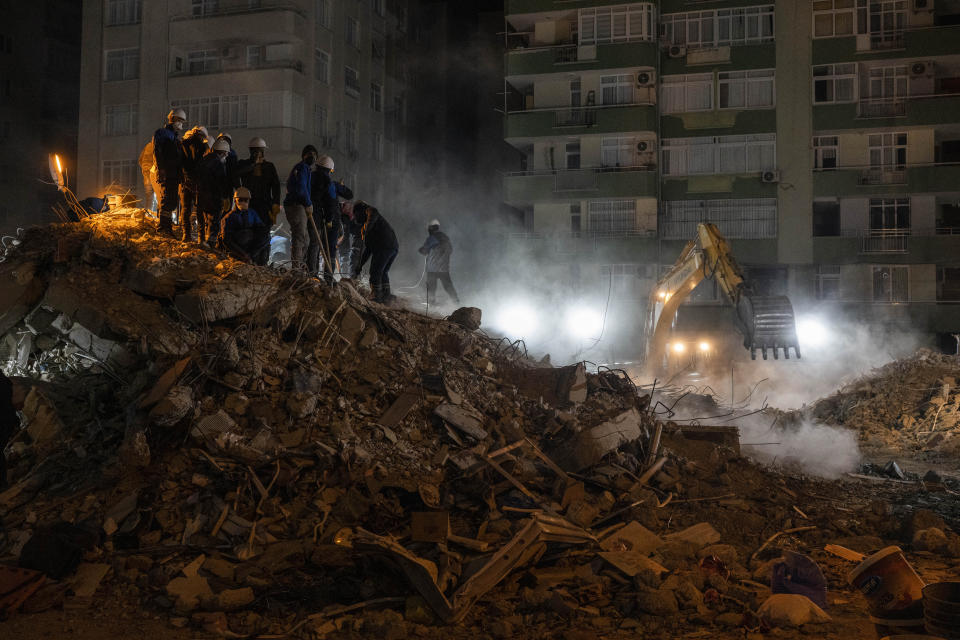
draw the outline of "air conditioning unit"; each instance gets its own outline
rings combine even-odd
[[[777,170],[768,170],[762,172],[761,177],[761,181],[764,183],[778,183],[780,180],[780,172]]]
[[[655,75],[653,71],[642,71],[637,73],[637,85],[641,87],[651,87],[655,85]]]
[[[655,146],[653,141],[646,141],[642,140],[637,143],[637,152],[640,153],[655,152]]]
[[[668,57],[673,58],[678,58],[686,56],[687,51],[686,47],[678,45],[671,45],[668,49]]]
[[[910,67],[910,77],[915,78],[925,77],[929,78],[933,77],[934,67],[933,61],[921,61],[913,63]]]

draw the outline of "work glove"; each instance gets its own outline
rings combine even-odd
[[[231,210],[231,199],[229,198],[224,198],[221,203],[222,205],[222,211],[226,212],[227,211]]]
[[[281,211],[281,206],[278,204],[273,204],[270,210],[269,215],[271,219],[271,224],[275,224],[278,217]]]

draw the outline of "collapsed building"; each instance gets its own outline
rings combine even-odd
[[[858,475],[833,483],[760,466],[742,456],[734,428],[670,422],[623,371],[545,366],[526,357],[522,343],[492,338],[480,331],[480,310],[465,308],[444,320],[372,303],[350,283],[329,287],[302,275],[238,263],[216,252],[157,236],[138,210],[124,209],[74,223],[27,229],[0,264],[0,360],[30,384],[21,429],[7,447],[10,486],[0,494],[0,604],[23,619],[46,609],[110,600],[222,637],[467,637],[756,637],[873,637],[881,617],[847,577],[864,555],[898,544],[926,583],[960,580],[960,514],[953,479],[934,474],[921,480]],[[862,383],[812,408],[856,429]],[[816,563],[819,587],[787,571],[798,555]],[[939,382],[958,370],[957,359],[940,358]],[[957,418],[952,385],[938,414]]]

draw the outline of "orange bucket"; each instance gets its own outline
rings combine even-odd
[[[922,590],[925,584],[905,558],[900,547],[892,546],[883,549],[863,560],[859,565],[847,575],[851,585],[863,593],[869,604],[871,616],[878,619],[908,621],[919,620],[922,625]]]

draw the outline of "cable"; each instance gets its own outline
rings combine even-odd
[[[601,341],[605,332],[606,321],[612,292],[613,272],[613,268],[611,266],[608,284],[608,293],[602,318],[601,331],[598,337],[594,339],[593,344],[588,347],[581,347],[574,355],[574,360],[582,360],[581,355],[594,349]]]

